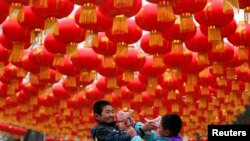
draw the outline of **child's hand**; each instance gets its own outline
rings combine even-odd
[[[129,126],[129,128],[128,126],[126,131],[130,137],[138,136],[137,135],[137,133],[135,129],[131,126]]]
[[[150,123],[146,123],[140,128],[144,131],[149,131],[153,129],[155,127],[154,124]]]

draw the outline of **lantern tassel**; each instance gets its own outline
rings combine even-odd
[[[108,55],[110,56],[104,56],[103,59],[103,67],[106,68],[115,68],[115,64],[114,60],[113,55]]]
[[[207,52],[198,52],[198,64],[201,65],[208,65],[209,64],[209,60]]]
[[[124,42],[119,42],[117,45],[116,55],[122,57],[127,57],[128,55],[128,45]]]
[[[122,80],[126,82],[130,82],[134,80],[134,71],[129,69],[126,69],[124,73],[123,74]]]
[[[223,75],[224,71],[223,70],[223,65],[222,64],[217,62],[213,62],[213,74],[219,75]]]
[[[62,74],[57,70],[56,69],[55,76],[55,80],[58,81],[62,78]]]
[[[29,5],[36,8],[47,8],[48,6],[48,0],[29,0]]]
[[[17,76],[23,78],[26,74],[26,70],[22,68],[18,68]]]
[[[244,21],[247,23],[249,23],[250,17],[250,6],[247,6],[244,10]]]
[[[114,35],[119,34],[123,34],[128,33],[128,26],[127,17],[124,15],[118,15],[114,18],[112,28],[112,34]]]
[[[239,0],[226,0],[236,8],[239,9],[240,8],[239,5]],[[223,2],[225,2],[224,0]]]
[[[55,54],[55,56],[53,62],[53,66],[64,66],[64,55],[62,54]]]
[[[195,26],[192,15],[191,13],[183,13],[180,17],[180,32],[188,32],[193,31],[195,30]]]
[[[172,6],[167,0],[167,3],[159,3],[157,6],[157,21],[160,22],[173,21],[175,18],[174,12],[173,11]]]
[[[57,36],[59,35],[59,29],[58,22],[57,18],[53,17],[49,17],[51,18],[48,18],[45,20],[44,29],[46,33],[52,33]]]
[[[210,42],[217,41],[221,41],[222,37],[221,39],[221,33],[219,28],[215,26],[209,26],[208,29],[208,41]]]
[[[66,86],[71,87],[76,87],[76,78],[73,76],[67,76]]]
[[[212,52],[224,53],[225,48],[224,47],[224,43],[221,39],[221,41],[214,41],[213,43]]]
[[[97,23],[97,17],[96,6],[92,3],[87,3],[83,5],[81,10],[80,13],[79,23],[82,24],[93,24]]]
[[[232,10],[232,6],[229,4],[229,0],[223,0],[223,13],[225,13],[225,14],[230,13],[231,10]],[[236,1],[238,1],[238,0],[230,0],[230,1],[235,3]],[[239,4],[239,3],[238,3]],[[238,6],[239,6],[239,5]]]
[[[238,59],[241,60],[248,61],[249,56],[248,58],[249,55],[248,54],[248,47],[244,46],[239,46]]]
[[[35,43],[35,41],[36,37],[41,36],[41,32],[42,30],[38,28],[35,28],[35,29],[31,31],[30,43]]]
[[[131,0],[114,0],[114,4],[113,2],[114,6],[113,4],[114,8],[129,8],[133,6],[133,2],[135,1]]]
[[[175,100],[176,99],[176,95],[174,91],[175,90],[172,90],[168,93],[167,98],[169,100]]]
[[[171,105],[171,109],[173,113],[178,113],[179,111],[179,104],[178,103],[174,103]]]
[[[30,83],[35,85],[39,84],[38,78],[36,74],[31,73],[29,78],[30,82]]]
[[[163,40],[162,33],[156,30],[154,30],[150,32],[149,42],[149,46],[151,47],[158,46],[163,46]]]
[[[0,62],[0,73],[1,77],[4,72],[4,68],[3,70],[4,66],[4,62]]]
[[[156,54],[157,55],[153,55],[153,67],[155,68],[159,68],[164,66],[163,58],[162,55]]]
[[[22,4],[20,3],[12,3],[9,10],[9,19],[12,20],[16,20],[20,22],[23,22],[24,20],[24,8]]]
[[[10,55],[9,60],[11,62],[19,62],[23,54],[24,48],[24,43],[22,42],[14,42],[13,48]]]
[[[134,101],[137,102],[141,102],[142,101],[142,97],[140,93],[135,93],[134,96]]]
[[[88,47],[98,47],[98,33],[93,31],[94,30],[86,30],[86,34],[85,38],[86,36],[85,42],[85,46]]]
[[[42,66],[40,67],[39,78],[42,80],[46,80],[50,79],[50,75],[49,68],[44,66]]]
[[[233,68],[227,68],[226,73],[226,75],[227,79],[231,80],[235,79],[236,73],[235,69]]]
[[[77,43],[73,42],[71,42],[67,44],[66,51],[66,55],[68,55],[70,57],[75,57],[77,54]]]
[[[117,82],[116,77],[107,77],[107,88],[116,88],[117,86]]]
[[[184,54],[184,51],[182,43],[183,44],[180,40],[176,40],[172,41],[172,43],[171,52],[169,53],[176,54]]]

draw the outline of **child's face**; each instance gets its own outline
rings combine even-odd
[[[103,107],[103,111],[102,111],[101,115],[96,115],[96,119],[100,122],[106,123],[110,123],[114,122],[114,111],[112,106],[111,105],[107,105]]]
[[[166,136],[164,137],[169,136],[169,130],[167,130],[162,127],[162,123],[161,123],[158,128],[157,131],[158,135],[162,137],[163,137]]]

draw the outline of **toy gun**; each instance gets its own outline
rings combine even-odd
[[[124,111],[122,110],[117,113],[117,119],[120,120],[124,120],[126,122],[126,126],[132,126],[133,124],[133,122],[131,118],[131,114],[135,111],[131,109],[127,110],[129,111]]]
[[[157,118],[149,120],[150,119],[144,118],[146,122],[152,124],[157,127],[159,127],[161,123],[161,116],[158,116]]]

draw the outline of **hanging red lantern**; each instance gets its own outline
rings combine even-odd
[[[204,9],[200,12],[199,12],[194,15],[195,19],[199,24],[209,26],[208,29],[208,41],[213,41],[211,42],[217,41],[221,41],[221,36],[219,28],[229,23],[233,20],[234,14],[233,10],[230,4],[228,3],[223,3],[223,0],[213,0],[209,2],[208,3]]]
[[[208,51],[212,50],[212,43],[208,42],[208,41],[207,37],[203,34],[202,33],[200,29],[201,28],[197,28],[197,30],[195,36],[189,40],[185,42],[186,47],[190,50],[194,52],[198,52],[198,63],[202,65],[208,65],[210,63],[209,60],[207,53]]]
[[[166,66],[158,67],[154,67],[153,64],[153,58],[151,56],[147,56],[146,58],[146,62],[144,64],[142,68],[140,68],[139,72],[144,75],[152,76],[156,76],[161,74],[166,70]]]
[[[104,34],[103,32],[98,34],[98,46],[93,46],[92,50],[93,49],[96,53],[103,55],[103,59],[102,63],[104,66],[105,67],[114,67],[115,65],[115,64],[113,56],[116,52],[117,45],[113,42],[109,40],[105,34],[105,32]]]
[[[89,85],[86,89],[86,98],[93,101],[97,101],[103,99],[104,97],[104,93],[98,90],[95,86],[96,85]]]
[[[38,93],[38,87],[35,86],[30,83],[29,82],[25,83],[22,82],[20,87],[21,87],[22,90],[26,93],[32,96],[35,95],[39,94]]]
[[[183,32],[187,31],[191,31],[195,30],[195,24],[193,20],[193,16],[192,14],[199,12],[204,9],[207,3],[207,0],[198,0],[200,1],[194,0],[179,0],[177,1],[173,1],[172,6],[173,6],[173,10],[175,14],[180,15],[180,31]]]
[[[8,85],[2,82],[0,82],[0,98],[5,98],[8,96],[7,93]],[[1,99],[1,100],[2,100],[3,99]]]
[[[86,38],[85,45],[90,46],[98,47],[98,32],[104,32],[112,27],[112,18],[110,17],[105,16],[101,13],[99,9],[97,9],[96,13],[91,13],[96,15],[88,18],[96,18],[95,21],[96,22],[86,22],[87,19],[83,19],[81,17],[82,11],[88,10],[90,9],[84,9],[80,8],[76,11],[75,16],[75,20],[78,25],[82,28],[86,30]],[[89,13],[88,16],[91,16]],[[85,22],[83,21],[85,20]],[[104,23],[106,24],[103,24]]]
[[[0,42],[0,74],[4,73],[3,72],[3,70],[2,70],[4,66],[8,61],[8,59],[10,55],[10,51],[3,47],[3,46]]]
[[[174,24],[175,18],[174,18],[170,20],[162,21],[158,21],[157,14],[157,6],[154,4],[147,4],[149,5],[144,5],[142,9],[135,17],[136,24],[141,28],[145,30],[150,31],[149,41],[149,45],[150,47],[159,46],[163,46],[162,31],[164,31]]]
[[[21,90],[22,91],[17,92],[16,94],[16,98],[18,103],[25,103],[30,100],[30,95]]]
[[[75,76],[75,81],[76,85],[73,85],[75,86],[69,84],[70,82],[70,77],[67,77],[67,78],[63,80],[63,87],[67,90],[73,92],[77,92],[75,91],[79,90],[79,88],[83,87],[84,89],[87,85],[91,85],[89,84],[93,83],[94,80],[84,81],[80,79],[82,78],[78,75],[79,76]]]
[[[211,84],[216,82],[216,76],[215,76],[210,72],[208,68],[205,68],[204,70],[199,73],[198,84],[202,86],[210,86]]]
[[[217,62],[223,62],[227,60],[227,61],[231,59],[233,57],[234,53],[234,47],[231,45],[227,43],[225,43],[225,45],[224,52],[214,52],[212,51],[208,52],[209,60],[212,62],[210,63]]]
[[[126,1],[119,1],[120,2],[124,2],[125,5],[121,4],[119,7],[115,6],[115,2],[117,1],[118,2],[118,0],[107,0],[105,3],[99,6],[98,7],[102,14],[115,18],[113,20],[113,25],[111,30],[111,34],[124,34],[128,32],[128,28],[129,26],[127,22],[127,18],[134,16],[141,8],[142,4],[142,1],[140,0],[129,0],[125,2]],[[131,5],[126,5],[127,2],[131,3],[129,4]]]
[[[32,11],[37,15],[40,17],[45,19],[45,23],[44,27],[45,31],[55,33],[53,34],[58,35],[59,34],[58,25],[57,19],[60,19],[64,17],[69,15],[72,11],[75,5],[68,0],[59,1],[57,0],[49,0],[47,4],[47,6],[43,7],[38,6],[34,5],[31,5]]]
[[[128,22],[128,32],[124,33],[114,34],[113,35],[111,30],[109,30],[105,32],[107,37],[112,41],[117,43],[117,50],[116,55],[121,56],[126,56],[128,51],[128,44],[132,44],[136,42],[140,39],[142,35],[142,31],[136,24],[134,20],[129,19],[127,22]]]
[[[119,56],[115,57],[115,62],[117,66],[123,68],[124,70],[123,78],[124,80],[129,82],[133,80],[134,78],[134,71],[139,70],[144,64],[146,60],[145,56],[140,52],[133,47],[130,47],[128,50],[128,56]],[[131,63],[132,62],[134,63]]]
[[[57,83],[53,85],[52,89],[54,96],[60,99],[68,99],[70,97],[70,93],[64,89],[63,84],[61,83]]]
[[[112,88],[108,88],[107,85],[107,79],[106,81],[105,77],[101,77],[97,80],[96,85],[97,89],[98,89],[103,92],[106,93],[110,93],[114,90]]]
[[[10,61],[17,62],[18,62],[20,58],[22,55],[24,49],[28,47],[24,45],[24,42],[29,41],[30,37],[30,31],[26,30],[19,25],[16,21],[12,21],[8,20],[4,22],[2,26],[3,30],[3,34],[9,39],[13,41],[13,44],[11,53],[10,57]]]
[[[57,39],[61,41],[66,43],[67,44],[66,53],[69,56],[75,56],[77,52],[77,44],[84,41],[85,39],[85,30],[79,27],[76,23],[74,19],[66,18],[61,20],[60,19],[58,26],[59,30],[59,34],[54,36]]]
[[[64,65],[62,66],[57,66],[58,71],[61,73],[65,75],[69,75],[74,76],[80,74],[80,69],[74,66],[70,58],[65,56],[64,59]]]
[[[141,102],[142,100],[142,98],[141,93],[145,91],[146,89],[146,85],[145,85],[139,80],[138,76],[136,76],[133,81],[130,82],[126,85],[127,87],[130,91],[135,93],[134,95],[134,99],[132,99],[136,102]]]
[[[165,77],[164,75],[160,75],[157,77],[158,81],[158,82],[163,89],[166,90],[177,90],[182,87],[184,82],[183,81],[183,80],[175,78],[170,78],[172,79],[165,78]]]

